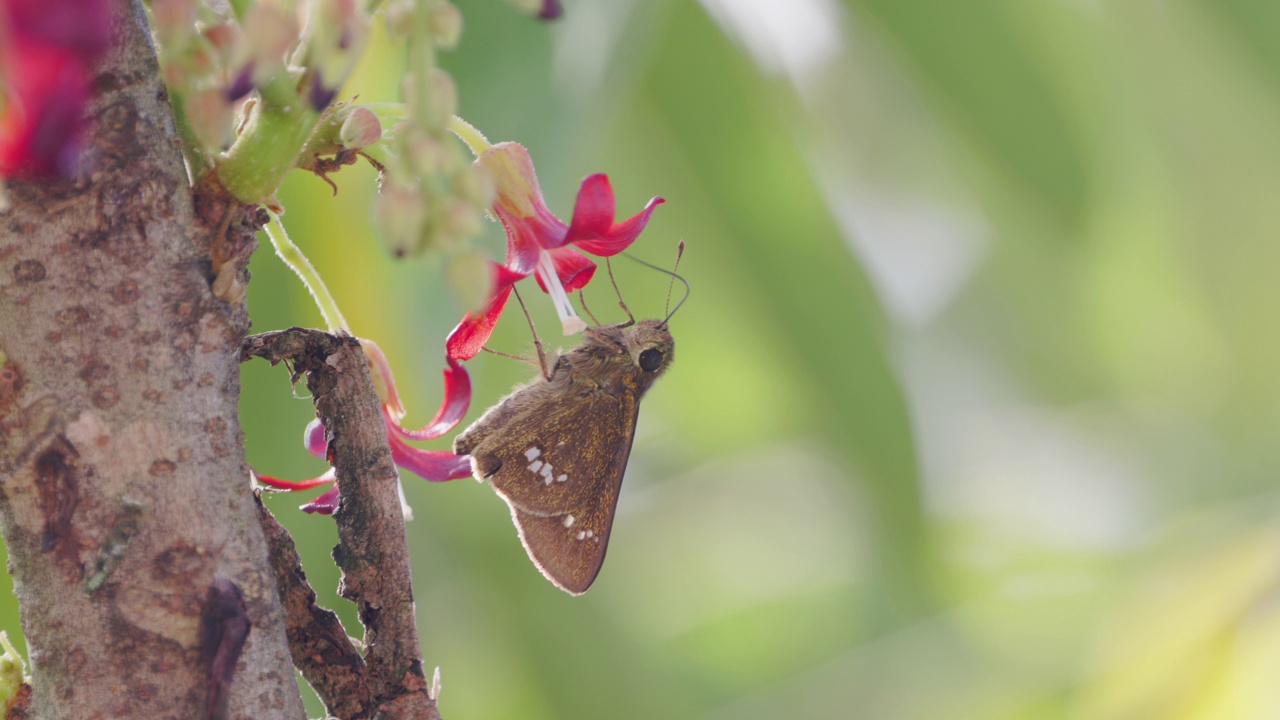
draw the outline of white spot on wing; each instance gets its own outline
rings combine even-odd
[[[574,515],[570,514],[565,517],[563,522],[566,528],[572,527],[575,521]]]
[[[576,536],[577,540],[584,540],[586,536],[586,531],[581,531]]]
[[[566,474],[560,474],[560,475],[556,477],[556,481],[559,482],[566,482],[568,478]]]
[[[553,481],[555,476],[553,468],[550,464],[546,464],[542,467],[541,474],[544,478],[545,484],[550,485]]]
[[[541,469],[544,463],[540,460],[535,460],[530,464],[528,465],[528,469],[536,473]]]
[[[541,455],[541,450],[536,447],[532,447],[525,451],[526,458],[530,461],[533,461]]]

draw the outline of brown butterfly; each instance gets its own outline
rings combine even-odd
[[[586,328],[582,344],[567,353],[542,359],[544,372],[531,383],[515,390],[454,440],[454,453],[470,455],[473,472],[478,481],[489,480],[499,495],[508,503],[522,542],[535,565],[554,585],[575,596],[584,593],[597,577],[605,557],[619,491],[633,441],[641,397],[672,362],[674,345],[665,319]]]

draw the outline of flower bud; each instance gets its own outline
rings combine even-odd
[[[445,247],[462,247],[468,239],[479,234],[483,227],[479,210],[474,206],[458,198],[448,198],[445,202],[439,217]]]
[[[416,189],[397,185],[387,185],[382,192],[375,203],[375,219],[392,254],[397,257],[403,257],[415,254],[421,249],[424,241],[424,232],[427,221],[427,208]]]
[[[296,14],[288,12],[270,2],[257,2],[248,9],[243,25],[246,39],[254,66],[254,80],[262,84],[284,67],[287,54],[297,41],[301,30]]]
[[[4,651],[0,656],[0,708],[7,708],[9,704],[17,695],[23,683],[30,679],[26,677],[24,660],[11,643],[6,632],[0,630],[0,646]]]
[[[385,12],[385,23],[389,40],[395,41],[402,40],[411,33],[413,25],[413,15],[414,5],[412,0],[393,0],[387,4]]]
[[[428,120],[430,128],[444,128],[452,115],[456,114],[458,103],[457,87],[451,75],[444,71],[437,68],[433,70],[429,77],[430,107],[431,115]]]
[[[446,0],[442,0],[431,9],[428,20],[431,34],[436,45],[443,50],[453,50],[457,45],[463,28],[463,17],[461,11],[454,5]]]
[[[234,123],[234,107],[228,100],[224,91],[217,89],[207,89],[191,93],[186,99],[186,111],[192,127],[202,144],[208,149],[221,149],[227,147],[231,142]]]
[[[453,192],[477,208],[487,208],[494,201],[496,193],[495,182],[488,168],[477,164],[473,164],[464,168],[453,176],[452,181]]]
[[[379,141],[382,136],[382,129],[380,120],[372,111],[365,107],[358,106],[351,109],[341,127],[339,133],[339,139],[343,147],[349,149],[360,149]]]

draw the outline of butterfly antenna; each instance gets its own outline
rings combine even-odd
[[[670,301],[676,277],[676,273],[685,248],[685,243],[682,238],[678,244],[676,258],[672,270],[672,277],[669,283],[668,293],[664,309],[664,313],[668,313],[670,306]],[[668,319],[671,316],[667,315]]]
[[[512,289],[520,305],[532,332],[535,346],[538,356],[539,365],[544,377],[550,380],[551,374],[547,364],[544,349],[531,316],[517,288],[513,285]]]
[[[609,258],[605,258],[607,271],[618,298],[621,307],[627,315],[629,319],[625,326],[629,326],[635,324],[635,318],[623,299],[619,288],[613,273]]]
[[[691,289],[689,282],[683,277],[672,270],[668,270],[639,259],[628,253],[622,253],[628,258],[640,264],[649,268],[671,276],[673,284],[677,280],[683,284],[685,288],[685,293],[675,306],[665,317],[661,324],[665,326],[672,316],[677,312],[684,302],[688,299]],[[679,259],[683,252],[684,243],[682,240],[678,246],[677,261],[678,266]]]

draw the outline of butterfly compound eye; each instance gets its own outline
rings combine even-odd
[[[656,349],[650,348],[641,352],[639,358],[639,364],[642,370],[649,372],[653,372],[657,370],[662,366],[664,358],[663,353]]]

